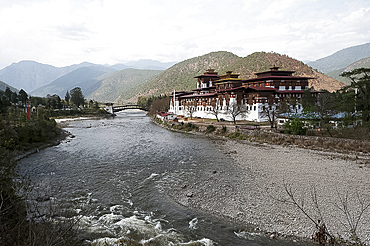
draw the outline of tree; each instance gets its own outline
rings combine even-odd
[[[321,128],[326,129],[326,130],[331,137],[332,137],[331,130],[332,126],[329,122],[330,117],[335,114],[336,106],[336,99],[334,94],[326,91],[325,93],[321,93],[318,97],[318,99],[315,108],[317,113],[318,113],[317,117],[319,118],[320,126]]]
[[[244,116],[245,115],[249,113],[249,112],[248,108],[244,105],[241,105],[236,103],[232,103],[228,108],[227,112],[231,117],[233,121],[234,124],[236,124],[236,118],[240,115]]]
[[[79,105],[84,105],[84,97],[82,93],[82,91],[80,87],[75,87],[75,88],[71,90],[70,95],[70,101],[77,107],[81,106]]]
[[[149,108],[149,114],[152,115],[153,115],[159,112],[163,112],[168,111],[169,106],[169,102],[170,98],[169,97],[166,97],[162,98],[158,98],[154,99]]]
[[[68,91],[68,89],[65,96],[65,101],[67,105],[68,107],[69,105],[70,99],[70,95]]]
[[[197,108],[196,110],[197,106],[197,101],[195,100],[191,100],[193,101],[186,102],[185,105],[185,109],[186,111],[189,115],[192,120],[193,117],[194,112],[196,112]]]
[[[278,108],[275,103],[275,100],[272,98],[270,98],[266,104],[262,106],[260,106],[261,113],[261,117],[263,118],[267,118],[267,119],[270,124],[271,128],[272,128],[276,127],[276,123],[277,117],[280,113],[279,109]]]
[[[28,97],[27,93],[22,89],[19,91],[19,99],[22,103],[22,105],[26,105]]]
[[[219,116],[221,112],[221,108],[218,102],[216,101],[212,101],[211,104],[212,107],[210,113],[215,116],[217,121],[219,122],[219,120],[218,116]]]
[[[310,111],[314,111],[314,108],[316,104],[316,98],[312,95],[311,90],[304,90],[302,97],[302,106],[304,111],[306,112]]]
[[[304,128],[304,124],[301,120],[297,118],[292,118],[294,119],[289,119],[288,121],[284,123],[283,127],[286,133],[296,135],[304,135],[308,129]]]
[[[369,122],[370,120],[370,68],[358,68],[351,71],[342,73],[341,76],[344,77],[349,78],[351,81],[351,85],[348,87],[355,90],[355,103],[356,111],[362,112],[361,113],[363,122]]]
[[[10,101],[11,102],[13,92],[11,91],[9,87],[6,87],[5,94],[5,95],[9,102]]]

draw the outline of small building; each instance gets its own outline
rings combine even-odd
[[[174,120],[176,117],[176,115],[170,112],[158,112],[156,115],[157,118],[163,120]]]

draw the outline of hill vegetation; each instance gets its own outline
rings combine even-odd
[[[135,96],[140,91],[139,86],[147,82],[155,77],[163,71],[159,70],[147,70],[129,69],[125,69],[113,73],[100,79],[99,83],[99,87],[86,98],[97,100],[101,102],[113,102],[126,101],[127,98],[131,98]]]
[[[240,77],[245,79],[255,77],[254,73],[268,70],[272,66],[278,66],[284,70],[292,70],[296,71],[295,75],[313,77],[309,85],[318,90],[323,89],[334,91],[342,88],[344,84],[314,70],[302,62],[284,55],[281,55],[276,53],[256,52],[244,58],[239,57],[229,52],[221,51],[219,52],[214,52],[201,56],[189,59],[174,65],[146,83],[141,85],[134,93],[126,93],[126,95],[137,95],[134,97],[121,97],[121,101],[127,101],[136,102],[138,96],[143,96],[167,94],[172,93],[174,89],[178,91],[187,90],[193,90],[196,86],[196,81],[195,76],[202,74],[209,68],[215,69],[220,75],[230,70],[240,74]]]
[[[313,77],[309,84],[318,90],[323,89],[331,91],[339,90],[343,84],[315,70],[301,62],[288,56],[275,53],[256,52],[245,57],[240,57],[232,53],[224,51],[219,51],[192,58],[178,63],[165,70],[132,69],[128,66],[149,66],[157,68],[161,66],[168,66],[172,63],[167,64],[149,60],[142,60],[135,63],[117,64],[113,66],[84,63],[61,68],[30,61],[22,61],[0,70],[0,79],[5,76],[8,80],[2,80],[11,85],[18,84],[18,88],[34,88],[30,90],[32,95],[44,97],[49,94],[64,97],[66,91],[76,87],[80,87],[85,97],[103,102],[118,102],[125,103],[129,102],[136,103],[139,96],[157,96],[172,93],[174,89],[178,91],[191,90],[197,86],[195,76],[202,74],[209,68],[215,69],[219,74],[223,74],[227,71],[232,71],[240,74],[240,77],[245,79],[255,77],[254,73],[268,70],[272,66],[278,66],[282,69],[296,71],[295,75]],[[45,81],[53,81],[48,83]]]
[[[221,70],[241,58],[229,52],[221,52],[214,52],[201,56],[189,59],[182,62],[176,64],[159,75],[141,86],[138,96],[158,95],[163,94],[170,94],[174,90],[189,90],[194,89],[195,83],[194,76],[198,75],[204,72],[206,69],[213,68],[217,70]],[[136,101],[135,99],[132,101]]]
[[[275,66],[280,67],[281,70],[289,70],[296,71],[293,75],[300,76],[305,76],[313,78],[309,82],[309,86],[313,87],[317,90],[322,90],[335,91],[342,88],[345,85],[325,75],[314,70],[302,62],[292,58],[286,55],[283,55],[276,53],[256,52],[252,54],[240,59],[236,62],[227,67],[226,70],[230,70],[240,74],[240,78],[248,79],[255,77],[254,73],[258,72],[267,71],[271,66]]]
[[[31,92],[32,95],[37,96],[45,96],[49,94],[56,94],[63,98],[67,91],[73,88],[78,86],[82,89],[85,94],[89,94],[96,90],[100,83],[97,78],[102,75],[113,71],[115,70],[105,67],[101,66],[93,66],[89,67],[85,67],[79,68],[67,74],[60,77],[49,84],[43,86]]]

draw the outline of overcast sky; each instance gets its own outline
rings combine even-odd
[[[13,63],[23,60],[31,60],[60,67],[80,63],[84,61],[101,64],[110,64],[123,63],[131,60],[148,59],[159,60],[163,62],[180,61],[214,51],[228,51],[243,57],[257,51],[276,52],[304,61],[315,60],[329,55],[341,49],[370,42],[370,0],[251,0],[168,0],[0,0],[0,69]]]

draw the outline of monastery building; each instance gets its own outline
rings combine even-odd
[[[244,80],[239,78],[239,74],[232,73],[232,71],[228,71],[225,75],[220,75],[212,69],[208,69],[203,75],[196,76],[197,82],[197,88],[191,91],[174,92],[170,102],[170,108],[169,112],[179,116],[215,119],[233,120],[236,111],[240,111],[235,120],[246,120],[258,122],[267,121],[270,114],[278,111],[279,107],[288,106],[290,110],[298,114],[302,111],[301,99],[305,89],[308,89],[308,80],[313,78],[307,77],[293,76],[294,71],[283,71],[274,66],[268,71],[255,73],[256,78],[248,79]]]

